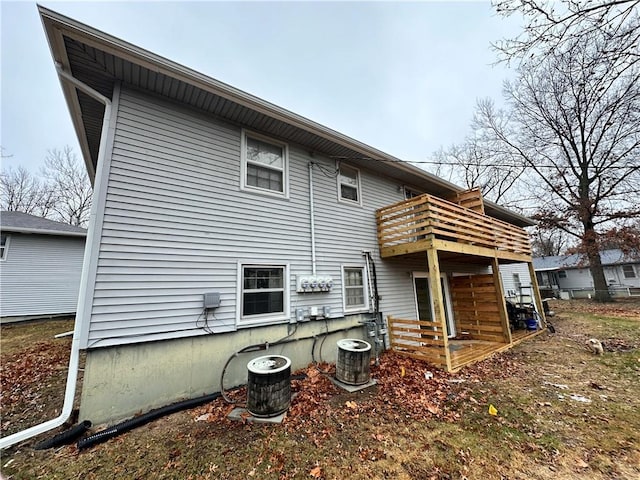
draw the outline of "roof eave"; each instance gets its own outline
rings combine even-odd
[[[86,232],[75,232],[63,231],[48,229],[27,228],[19,227],[2,227],[2,232],[12,233],[35,234],[50,235],[61,236],[82,237],[86,237]]]

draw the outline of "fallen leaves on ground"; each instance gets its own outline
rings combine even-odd
[[[70,344],[69,339],[59,339],[52,342],[38,342],[19,352],[3,357],[0,369],[0,402],[3,412],[2,425],[1,429],[3,434],[13,430],[14,416],[21,417],[23,411],[29,411],[35,414],[44,410],[48,401],[46,387],[51,386],[55,375],[65,371],[69,360]]]

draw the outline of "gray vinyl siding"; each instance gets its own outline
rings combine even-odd
[[[377,247],[375,209],[403,199],[399,183],[366,170],[360,170],[362,206],[338,202],[336,178],[328,173],[335,170],[335,160],[311,154],[301,146],[289,144],[289,198],[282,198],[242,190],[240,179],[241,128],[141,93],[123,88],[120,97],[102,228],[90,325],[85,346],[94,347],[203,334],[202,297],[205,292],[220,292],[222,302],[207,326],[217,334],[236,330],[238,262],[288,265],[290,277],[290,304],[287,313],[294,317],[297,307],[330,306],[332,317],[343,317],[341,265],[364,265],[363,250],[371,251],[376,263],[382,312],[399,316],[415,316],[415,311],[410,271],[426,269],[426,259],[417,269],[411,260],[380,260]],[[309,210],[309,161],[321,163],[326,173],[314,166],[314,180],[317,275],[331,275],[335,283],[332,292],[297,294],[295,290],[297,276],[312,274]]]
[[[6,259],[0,263],[0,317],[45,316],[72,313],[76,311],[83,258],[85,239],[75,237],[31,234],[9,233],[10,239]]]

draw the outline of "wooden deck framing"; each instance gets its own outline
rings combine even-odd
[[[441,250],[527,262],[531,260],[531,251],[528,233],[521,228],[489,216],[477,211],[440,198],[425,194],[380,209],[376,212],[378,237],[382,257],[402,255],[435,247]]]
[[[544,315],[540,296],[533,268],[528,234],[521,228],[485,215],[480,191],[476,189],[458,194],[454,199],[456,203],[426,194],[377,210],[378,236],[382,258],[421,252],[426,253],[434,315],[433,319],[410,320],[388,316],[391,347],[402,354],[425,360],[448,371],[455,371],[463,366],[483,359],[494,353],[510,348],[524,339],[529,338],[540,332],[511,332],[499,270],[500,261],[527,263],[532,280],[534,302],[540,315]],[[454,341],[447,338],[446,316],[440,277],[439,253],[473,256],[492,270],[489,274],[457,275],[449,279],[457,337]]]

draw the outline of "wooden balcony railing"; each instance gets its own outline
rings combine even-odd
[[[456,204],[428,194],[423,195],[382,208],[377,211],[377,227],[379,244],[382,257],[398,255],[420,250],[420,245],[412,245],[416,248],[403,248],[410,244],[423,243],[428,237],[492,249],[492,250],[530,258],[531,252],[529,237],[524,229]]]

